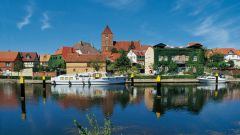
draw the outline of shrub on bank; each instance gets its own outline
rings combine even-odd
[[[234,78],[240,78],[240,74],[236,74],[238,75],[233,75]]]
[[[194,75],[173,75],[169,76],[161,75],[161,79],[194,79],[197,77]],[[142,75],[138,74],[133,77],[136,79],[156,79],[157,76],[155,75]]]

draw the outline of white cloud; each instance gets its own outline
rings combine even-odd
[[[25,26],[29,24],[30,24],[31,21],[30,20],[32,16],[33,12],[33,8],[32,4],[31,4],[27,6],[26,9],[27,12],[26,16],[23,17],[23,20],[17,23],[17,26],[20,30]]]
[[[205,45],[213,47],[238,47],[239,39],[239,27],[235,24],[236,20],[235,21],[231,20],[222,20],[220,23],[218,18],[211,16],[209,16],[202,20],[199,25],[194,28],[192,34],[193,36],[202,38]]]
[[[41,21],[42,23],[41,30],[45,30],[51,28],[51,24],[49,22],[49,17],[47,13],[43,13],[43,17]]]
[[[209,7],[213,7],[218,6],[221,2],[221,0],[199,0],[195,1],[189,0],[177,0],[174,5],[172,9],[172,11],[178,11],[186,9],[190,10],[190,14],[188,10],[189,15],[191,15],[195,16],[200,14],[205,11],[206,11],[205,9]]]
[[[104,5],[112,8],[121,10],[122,9],[136,9],[142,6],[144,2],[144,0],[93,0]]]

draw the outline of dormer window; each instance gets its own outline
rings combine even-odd
[[[32,57],[29,55],[30,54],[26,55],[26,59],[28,59],[28,60]]]
[[[229,54],[231,55],[235,53],[233,51],[229,51],[228,55]]]

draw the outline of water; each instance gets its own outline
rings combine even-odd
[[[221,85],[217,87],[218,91],[215,91],[215,86],[181,85],[174,85],[166,84],[161,86],[161,98],[157,98],[154,85],[137,86],[133,88],[125,86],[91,87],[73,86],[70,88],[67,86],[59,86],[53,87],[48,84],[46,92],[42,90],[42,85],[26,85],[26,99],[24,103],[21,99],[20,87],[16,84],[0,84],[0,135],[14,135],[18,134],[27,135],[35,134],[33,135],[71,135],[77,134],[77,130],[74,125],[73,121],[75,119],[85,127],[89,126],[86,115],[92,113],[97,117],[98,123],[102,125],[104,118],[109,116],[114,127],[113,134],[129,134],[133,135],[144,134],[200,134],[240,134],[240,85],[235,84]]]

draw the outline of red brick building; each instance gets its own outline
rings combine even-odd
[[[9,51],[5,52],[0,52],[0,72],[2,73],[7,72],[5,73],[9,73],[13,71],[14,71],[14,67],[16,62],[19,61],[21,61],[21,57],[19,52],[12,52]]]
[[[141,41],[114,41],[113,38],[113,33],[109,27],[110,26],[106,26],[106,27],[102,33],[102,54],[108,58],[109,59],[113,61],[118,58],[120,57],[120,55],[115,53],[113,53],[113,49],[117,51],[123,50],[127,52],[128,52],[132,49],[137,50],[141,50],[146,46],[142,46],[140,42]]]

